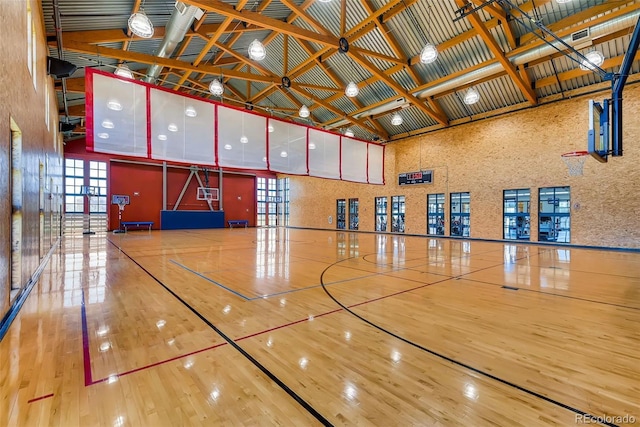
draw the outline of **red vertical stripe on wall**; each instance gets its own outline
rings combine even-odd
[[[382,169],[382,177],[383,185],[386,184],[385,179],[385,154],[386,146],[384,145],[382,146],[383,150]]]
[[[87,67],[85,79],[86,101],[86,147],[87,151],[94,152],[94,96],[93,86],[94,74],[93,69]]]
[[[214,124],[214,148],[215,164],[218,168],[219,165],[219,161],[218,150],[219,145],[218,138],[219,138],[218,133],[218,105],[214,105],[214,118],[213,116]]]
[[[265,130],[267,134],[266,137],[266,167],[270,172],[270,153],[269,149],[270,145],[269,140],[270,139],[269,132],[269,118],[267,118],[267,125]],[[256,215],[257,217],[257,212]]]
[[[369,143],[367,143],[367,152],[366,167],[367,183],[370,183],[369,172]]]
[[[339,165],[340,175],[340,179],[342,179],[342,141],[343,137],[344,136],[340,135],[340,139],[339,158]]]
[[[306,134],[307,147],[306,148],[306,174],[309,175],[309,145],[310,141],[309,139],[310,129],[311,128],[307,127]]]
[[[151,130],[151,100],[150,98],[151,94],[151,90],[150,86],[146,86],[146,102],[147,124],[147,158],[152,159],[152,154],[151,137],[152,139]]]

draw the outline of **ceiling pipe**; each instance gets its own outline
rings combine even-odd
[[[498,62],[481,68],[459,76],[429,88],[412,93],[417,97],[424,98],[435,96],[441,93],[457,89],[460,87],[491,76],[503,71],[502,65]],[[635,10],[605,22],[590,27],[590,37],[593,39],[608,35],[623,29],[634,27],[640,15],[640,10]],[[510,60],[515,66],[522,65],[548,56],[556,53],[558,49],[562,51],[565,47],[560,41],[556,40],[538,47],[536,47],[514,56]],[[584,40],[572,42],[571,34],[560,39],[565,43],[573,46],[583,44]]]
[[[200,20],[205,12],[194,6],[187,5],[177,0],[171,16],[165,28],[165,35],[158,48],[156,56],[164,58],[170,57],[180,42],[182,42],[185,36],[195,19]],[[155,83],[161,72],[163,67],[159,65],[153,65],[148,68],[146,76],[141,79],[149,83]]]

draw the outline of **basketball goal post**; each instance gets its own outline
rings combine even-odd
[[[124,230],[122,228],[122,214],[125,209],[126,205],[130,205],[130,197],[127,195],[112,195],[111,201],[112,205],[118,205],[118,215],[119,225],[118,229],[113,231],[113,233],[124,233]]]

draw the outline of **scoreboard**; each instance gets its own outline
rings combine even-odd
[[[425,170],[427,171],[422,171],[403,173],[398,175],[398,185],[423,184],[431,184],[433,181],[433,170]]]

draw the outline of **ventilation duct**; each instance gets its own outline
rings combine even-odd
[[[456,89],[481,79],[487,78],[503,71],[502,65],[498,62],[470,72],[434,86],[414,93],[415,96],[423,98],[435,96],[441,93]],[[634,27],[640,16],[640,10],[635,10],[605,22],[590,27],[588,32],[591,39],[594,39],[614,33],[621,30]],[[558,40],[551,42],[552,46],[546,44],[531,49],[514,56],[509,60],[516,66],[525,64],[545,57],[565,48]],[[580,38],[576,41],[573,40],[573,34],[564,37],[560,40],[575,48],[584,42],[584,38]]]
[[[178,45],[184,38],[187,32],[190,28],[194,20],[198,20],[202,18],[204,12],[198,7],[187,5],[177,0],[174,9],[165,29],[165,35],[158,48],[156,55],[159,57],[166,58],[171,56]],[[147,74],[142,80],[149,83],[155,83],[163,67],[158,65],[153,65],[148,68]]]

